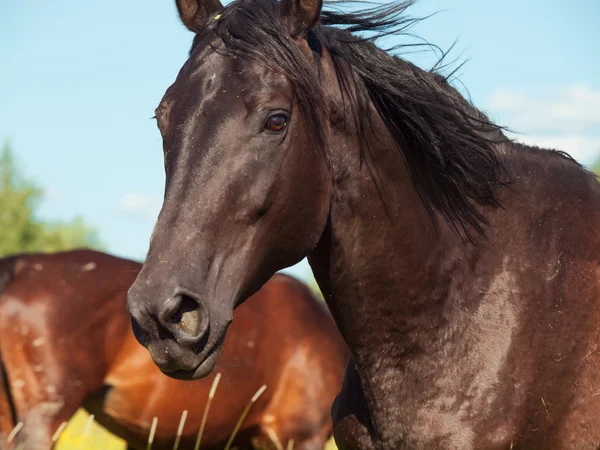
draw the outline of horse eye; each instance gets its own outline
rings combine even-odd
[[[280,132],[284,130],[287,125],[288,119],[286,115],[282,114],[275,114],[270,116],[267,121],[264,127],[266,130],[274,132]]]

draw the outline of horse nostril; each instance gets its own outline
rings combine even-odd
[[[179,308],[174,311],[170,319],[171,323],[177,325],[190,334],[195,334],[198,328],[199,322],[199,304],[186,295],[181,295],[180,298]]]
[[[180,294],[173,297],[166,302],[164,310],[160,316],[160,320],[166,328],[174,334],[177,340],[193,341],[202,337],[208,324],[208,319],[203,312],[200,302],[188,295]]]

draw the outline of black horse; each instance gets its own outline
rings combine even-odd
[[[421,69],[376,47],[372,38],[356,37],[356,32],[401,33],[412,21],[403,14],[409,2],[349,13],[321,11],[321,0],[236,0],[225,8],[216,0],[176,0],[182,22],[196,34],[189,57],[156,112],[165,152],[166,193],[145,264],[129,293],[129,307],[136,334],[165,372],[178,379],[205,377],[213,369],[235,307],[242,303],[278,270],[307,257],[353,357],[333,410],[336,441],[341,449],[552,448],[596,449],[600,444],[600,306],[598,261],[600,254],[600,183],[565,153],[512,143],[501,129],[468,102],[441,75]]]

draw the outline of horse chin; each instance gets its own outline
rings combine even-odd
[[[204,378],[210,374],[214,369],[221,352],[228,327],[228,324],[220,334],[220,336],[215,343],[204,355],[200,355],[200,362],[194,369],[188,370],[178,370],[170,372],[162,372],[166,375],[172,378],[180,380],[194,380]]]
[[[172,372],[162,372],[166,375],[177,380],[190,381],[207,377],[214,369],[218,358],[220,354],[221,348],[215,350],[206,357],[195,369],[189,370],[180,370]]]

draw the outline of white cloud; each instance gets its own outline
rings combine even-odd
[[[535,96],[522,91],[502,88],[493,92],[488,101],[486,109],[494,115],[496,122],[506,126],[520,134],[512,135],[519,141],[529,144],[553,148],[566,151],[582,163],[588,164],[594,161],[600,154],[600,91],[584,83],[547,90]]]
[[[154,195],[140,192],[128,192],[123,195],[120,200],[119,205],[120,210],[123,212],[134,215],[141,216],[148,219],[156,220],[162,204],[162,198]]]

